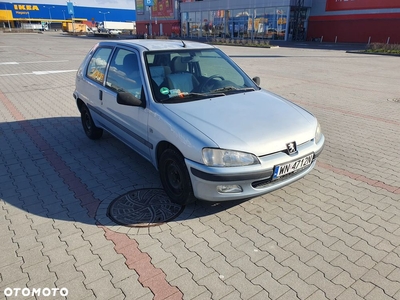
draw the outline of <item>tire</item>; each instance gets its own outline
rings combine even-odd
[[[101,138],[103,133],[103,129],[96,127],[91,116],[88,108],[84,105],[83,105],[81,109],[81,120],[82,126],[86,135],[92,140],[96,140]]]
[[[169,148],[162,153],[160,157],[159,169],[160,177],[162,184],[166,193],[170,198],[172,202],[178,204],[182,205],[186,205],[195,201],[196,200],[194,196],[189,174],[184,161],[183,157],[177,150]]]

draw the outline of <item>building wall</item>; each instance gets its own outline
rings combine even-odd
[[[179,4],[178,0],[155,0],[154,5],[151,9],[151,16],[150,13],[150,8],[144,5],[144,0],[136,0],[137,11],[137,34],[142,35],[145,33],[149,34],[149,24],[152,23],[152,35],[166,35],[170,36],[173,34],[178,35],[180,31],[179,28],[180,25],[179,20]]]
[[[365,0],[343,1],[332,0],[318,1],[314,0],[310,13],[307,36],[308,40],[323,38],[324,42],[351,42],[358,43],[379,42],[400,43],[400,0]]]
[[[290,18],[290,8],[291,4],[297,2],[296,0],[253,0],[249,1],[235,0],[204,0],[206,1],[188,2],[182,2],[180,8],[181,16],[182,36],[196,37],[201,36],[236,38],[279,39],[283,40],[287,38]],[[311,0],[306,0],[307,5],[311,5]]]
[[[0,10],[3,11],[0,15],[7,13],[7,15],[11,12],[13,18],[9,21],[23,22],[38,22],[42,21],[59,22],[66,19],[70,19],[71,16],[68,12],[66,1],[56,0],[49,0],[44,3],[37,3],[34,1],[30,2],[23,0],[22,1],[10,3],[10,2],[0,2]],[[99,8],[99,4],[93,0],[85,0],[85,2],[81,2],[81,4],[74,4],[74,18],[92,20],[96,22],[100,22],[105,20],[110,21],[136,21],[135,0],[125,1],[120,0],[107,2]]]
[[[189,2],[185,2],[181,3],[181,13],[185,12],[210,11],[214,10],[233,9],[250,9],[256,7],[281,7],[290,6],[291,0],[255,0],[251,1],[235,0],[217,0],[219,1],[211,0],[205,0],[207,1]]]

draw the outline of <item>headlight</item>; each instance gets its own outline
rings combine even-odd
[[[318,141],[320,141],[322,137],[322,133],[320,124],[318,122],[315,134],[315,142],[316,144],[320,142]]]
[[[252,165],[260,163],[258,159],[255,155],[248,153],[230,150],[208,148],[204,148],[202,151],[203,160],[204,164],[208,166],[219,167],[232,167]]]

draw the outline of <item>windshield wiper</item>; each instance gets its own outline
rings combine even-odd
[[[179,94],[175,96],[172,96],[166,99],[162,100],[163,103],[178,103],[187,101],[192,100],[197,100],[224,96],[226,95],[223,93],[189,93],[185,92]]]
[[[211,92],[227,92],[232,91],[239,92],[254,91],[255,89],[250,87],[248,88],[237,88],[233,86],[227,86],[225,87],[220,88],[210,91]]]

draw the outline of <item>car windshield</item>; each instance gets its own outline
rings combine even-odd
[[[186,50],[147,52],[145,55],[148,73],[149,78],[154,99],[158,102],[171,103],[176,103],[223,96],[230,94],[248,92],[260,89],[232,60],[218,49]]]

